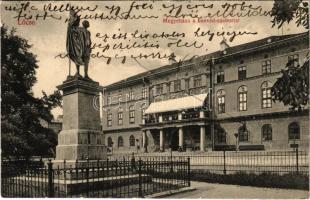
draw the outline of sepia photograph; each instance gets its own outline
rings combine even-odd
[[[10,0],[1,0],[1,198],[146,198],[197,199],[309,199],[309,9],[309,0],[135,0],[84,0],[53,1],[37,0],[20,1]]]

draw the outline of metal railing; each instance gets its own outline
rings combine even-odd
[[[171,158],[171,153],[167,152],[162,153],[158,153],[136,154],[135,156],[140,158],[143,160],[144,158],[163,159],[167,158],[172,160],[183,159],[190,156],[190,164],[192,170],[199,170],[208,171],[212,173],[229,174],[238,172],[255,173],[257,174],[266,172],[280,175],[290,173],[309,174],[309,156],[308,152],[304,151],[295,150],[293,151],[245,151],[238,152],[232,151],[223,151],[199,153],[181,152],[173,152],[173,158]],[[112,155],[115,158],[123,156],[121,155]]]
[[[52,161],[44,162],[18,161],[2,161],[1,188],[3,197],[116,197],[120,198],[143,197],[159,192],[168,191],[190,186],[190,160],[186,158],[175,160],[164,158],[159,160],[151,159],[143,159],[135,160],[135,158],[124,158],[121,160],[91,160],[72,162],[66,161],[62,162]]]

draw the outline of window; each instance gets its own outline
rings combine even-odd
[[[269,81],[265,81],[265,83],[264,81],[261,87],[262,103],[262,108],[270,108],[272,107],[272,103],[271,88],[272,87],[270,82]]]
[[[246,79],[246,66],[242,66],[238,67],[238,80],[241,80]]]
[[[90,133],[88,131],[87,137],[88,135],[87,144],[91,144],[91,140]]]
[[[245,126],[241,126],[238,130],[239,140],[241,142],[245,142],[249,141],[249,137],[248,132]]]
[[[111,137],[108,137],[108,147],[113,147],[113,142]]]
[[[135,123],[135,113],[134,106],[130,106],[129,109],[129,122],[131,123]]]
[[[175,80],[174,83],[174,91],[176,92],[181,91],[181,80]]]
[[[159,95],[163,93],[163,84],[160,84],[156,85],[156,94]]]
[[[129,142],[130,146],[135,146],[135,138],[132,134],[129,138]]]
[[[184,83],[185,81],[184,85],[185,83],[185,90],[188,90],[189,88],[189,78],[185,79],[184,78]]]
[[[145,114],[146,106],[145,102],[144,104],[142,104],[141,109],[141,113],[142,119]]]
[[[118,147],[123,147],[123,139],[120,135],[120,137],[118,137]]]
[[[129,93],[129,98],[130,102],[132,100],[134,100],[134,92],[131,90]]]
[[[109,111],[108,110],[107,117],[107,126],[112,126],[112,113]]]
[[[217,129],[217,142],[220,143],[225,143],[226,145],[226,132],[221,128],[219,129]]]
[[[225,113],[225,94],[226,94],[224,90],[220,90],[217,92],[217,96],[218,112],[219,114],[224,113]]]
[[[263,141],[267,141],[272,140],[272,128],[270,124],[265,124],[264,126],[263,124],[262,131],[262,139]]]
[[[201,75],[196,75],[198,76],[194,76],[194,87],[197,88],[195,87],[200,87],[201,85]]]
[[[111,103],[111,96],[109,96],[111,95],[107,96],[107,105],[111,105],[112,101]]]
[[[300,128],[298,123],[297,122],[293,122],[289,124],[288,128],[289,140],[300,139]]]
[[[122,96],[121,92],[118,96],[118,102],[120,103],[122,100]]]
[[[142,97],[143,99],[147,98],[148,94],[147,93],[147,88],[145,87],[143,88],[142,89]]]
[[[118,111],[118,125],[122,125],[123,123],[123,111],[124,110],[120,109]]]
[[[298,66],[299,62],[299,55],[297,54],[293,54],[295,55],[289,55],[288,58],[288,62],[293,62],[293,66],[296,67]]]
[[[247,109],[247,87],[245,86],[241,86],[240,88],[239,86],[238,93],[238,107],[239,111],[246,111]]]
[[[271,73],[271,60],[266,60],[262,62],[262,74],[267,74]]]
[[[217,72],[217,83],[223,83],[225,81],[224,78],[224,71],[219,71],[221,72]]]

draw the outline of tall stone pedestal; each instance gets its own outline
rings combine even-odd
[[[58,145],[56,148],[56,160],[82,160],[87,158],[90,159],[106,159],[106,147],[104,144],[104,135],[101,129],[99,95],[100,90],[99,83],[87,79],[74,77],[70,77],[57,88],[63,91],[63,128],[58,137]]]

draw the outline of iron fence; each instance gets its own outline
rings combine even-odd
[[[69,161],[60,162],[54,161],[48,161],[47,163],[26,161],[2,161],[1,185],[3,197],[115,197],[119,198],[142,197],[146,197],[149,195],[160,192],[178,189],[184,187],[190,186],[190,162],[188,158],[184,158],[173,161],[167,158],[158,159],[143,159],[135,160],[135,158],[124,158],[121,160],[91,160],[71,162]]]
[[[238,152],[232,151],[224,151],[200,153],[200,154],[181,152],[173,152],[173,156],[170,152],[160,153],[136,154],[136,156],[142,159],[148,158],[152,158],[160,160],[162,158],[175,160],[182,159],[186,157],[190,157],[190,164],[192,170],[199,170],[208,171],[212,173],[229,174],[239,172],[254,173],[258,174],[263,173],[271,173],[280,175],[290,173],[309,174],[309,157],[308,152],[302,151],[298,151],[297,149],[293,151],[260,151],[246,152],[242,151]],[[124,155],[111,155],[115,158],[123,156]]]

